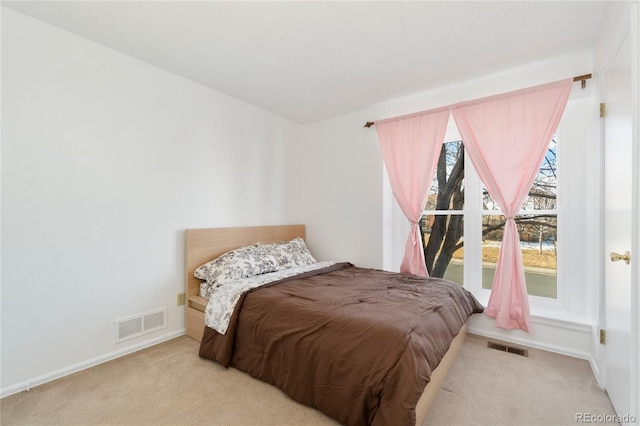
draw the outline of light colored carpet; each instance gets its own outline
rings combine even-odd
[[[615,411],[606,393],[599,388],[587,361],[534,349],[527,348],[529,357],[525,357],[487,348],[487,339],[469,334],[437,396],[424,424],[437,425],[576,425],[576,413],[605,414],[614,415]]]
[[[234,369],[225,369],[214,362],[198,358],[198,343],[186,337],[181,337],[156,346],[5,398],[0,401],[1,425],[297,425],[334,425],[338,424],[317,411],[295,403],[278,390]],[[597,387],[589,366],[585,361],[530,349],[528,358],[486,348],[486,339],[469,334],[424,424],[433,425],[575,425],[575,413],[614,414],[613,408],[605,393]]]

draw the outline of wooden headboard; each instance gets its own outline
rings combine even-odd
[[[201,280],[194,277],[193,273],[197,267],[231,250],[244,246],[260,242],[265,243],[287,241],[297,237],[305,238],[305,225],[283,225],[281,226],[235,227],[227,228],[187,229],[185,235],[185,264],[186,278],[185,283],[186,301],[186,329],[189,336],[199,341],[201,341],[204,324],[203,303],[206,307],[206,301],[199,297],[200,286]]]

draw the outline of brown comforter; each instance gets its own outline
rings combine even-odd
[[[443,280],[355,267],[347,263],[341,263],[252,290],[242,297],[236,307],[226,335],[221,335],[206,326],[199,356],[215,360],[226,366],[232,366],[281,389],[294,400],[315,408],[347,425],[415,425],[415,405],[430,379],[431,371],[437,366],[467,318],[474,312],[482,312],[483,308],[472,295],[458,284]]]

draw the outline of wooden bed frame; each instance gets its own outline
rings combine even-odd
[[[285,225],[277,226],[243,227],[196,229],[187,229],[185,236],[186,304],[186,335],[201,342],[204,330],[204,312],[208,301],[199,296],[201,280],[195,278],[193,274],[196,268],[228,251],[247,245],[259,242],[265,243],[287,241],[297,237],[305,238],[305,225]],[[430,382],[418,402],[416,408],[416,426],[421,425],[426,417],[436,395],[455,359],[463,343],[467,333],[466,323],[452,342],[448,351],[438,366],[432,373]]]

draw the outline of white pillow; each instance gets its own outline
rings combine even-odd
[[[278,268],[278,264],[276,260],[272,255],[268,254],[264,248],[256,245],[252,245],[239,248],[228,252],[207,263],[200,266],[194,272],[194,276],[199,279],[206,280],[208,284],[212,285],[216,284],[220,285],[240,279],[276,271]]]
[[[311,254],[302,238],[298,237],[290,241],[277,243],[258,244],[258,247],[262,247],[268,255],[274,257],[277,262],[279,270],[284,269],[288,269],[293,267],[309,265],[318,262]]]

